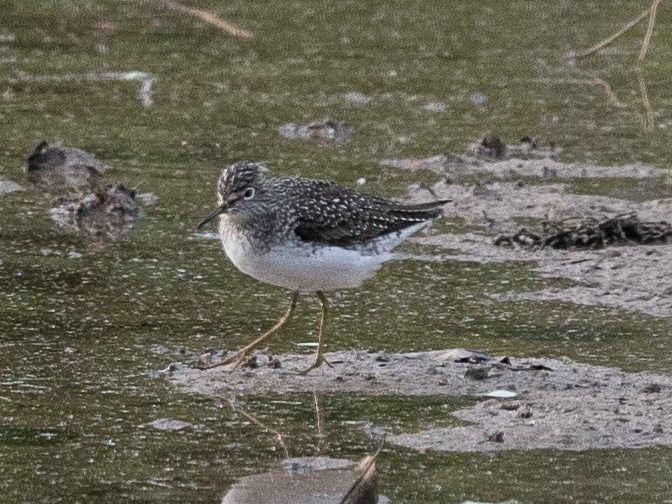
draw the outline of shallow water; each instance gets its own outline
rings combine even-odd
[[[466,2],[428,2],[411,6],[401,2],[192,2],[254,32],[253,40],[238,39],[187,15],[159,9],[152,2],[67,0],[52,2],[0,0],[0,139],[0,178],[25,183],[20,166],[41,139],[87,149],[114,168],[105,176],[159,197],[130,235],[100,251],[80,236],[53,230],[48,215],[48,199],[32,190],[1,196],[0,249],[0,501],[5,502],[217,502],[237,477],[266,471],[286,455],[271,436],[225,405],[176,391],[155,372],[176,361],[189,363],[208,348],[237,347],[274,322],[289,300],[289,294],[242,276],[225,260],[217,242],[195,231],[195,225],[214,205],[214,180],[225,163],[240,159],[267,160],[273,173],[328,178],[352,186],[364,176],[368,192],[402,198],[409,183],[435,181],[433,174],[404,172],[378,165],[381,159],[424,157],[450,149],[457,152],[489,130],[512,142],[527,134],[561,145],[561,159],[612,164],[640,162],[669,167],[670,88],[669,12],[662,7],[642,74],[656,122],[652,132],[642,128],[643,100],[634,66],[644,28],[640,26],[602,53],[575,64],[566,58],[567,52],[589,46],[635,16],[642,7],[626,2]],[[497,303],[491,295],[548,285],[523,266],[488,266],[407,260],[390,265],[360,290],[332,293],[333,314],[328,345],[392,351],[469,347],[495,354],[559,356],[636,371],[671,372],[668,321],[612,309],[578,307],[565,303]],[[521,502],[671,502],[669,448],[574,453],[554,451],[513,452],[496,455],[418,453],[386,446],[378,461],[382,492],[397,502],[517,501]],[[357,460],[377,446],[366,425],[419,430],[443,422],[455,399],[324,397],[325,438],[316,437],[312,395],[286,398],[260,397],[247,400],[244,406],[284,434],[292,456],[323,454]],[[349,143],[326,144],[281,138],[276,128],[287,122],[302,124],[327,116],[355,128]],[[317,336],[317,302],[304,295],[293,324],[271,342],[271,351],[280,352]],[[643,199],[646,193],[669,197],[669,188],[623,181],[584,191]],[[140,81],[105,80],[90,73],[134,71],[153,77],[150,107],[142,105]],[[601,86],[582,83],[594,73],[608,82],[623,106],[610,104]],[[192,425],[176,432],[156,429],[150,423],[162,418],[182,420]]]

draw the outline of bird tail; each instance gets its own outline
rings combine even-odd
[[[411,218],[416,219],[419,221],[433,219],[441,215],[442,210],[440,207],[445,204],[450,202],[453,200],[439,200],[425,203],[399,205],[399,207],[391,210],[394,214]]]

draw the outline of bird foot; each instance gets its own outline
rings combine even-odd
[[[207,366],[196,366],[200,370],[206,370],[228,365],[234,363],[235,364],[231,371],[236,369],[247,361],[251,354],[249,351],[242,350],[232,355],[217,363]]]
[[[317,355],[315,362],[312,365],[305,369],[296,373],[299,375],[304,376],[308,374],[312,370],[320,367],[324,364],[333,369],[333,365],[327,361],[321,353]]]

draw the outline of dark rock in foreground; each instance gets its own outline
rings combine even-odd
[[[138,218],[142,216],[142,212],[138,207],[135,200],[136,195],[134,190],[130,189],[119,183],[111,183],[101,190],[90,192],[76,198],[62,198],[57,201],[55,207],[50,210],[51,217],[56,227],[69,231],[82,231],[94,237],[101,238],[118,239],[132,230]]]
[[[52,192],[60,191],[69,189],[90,190],[97,187],[101,182],[103,174],[107,167],[88,152],[77,148],[52,146],[43,140],[34,150],[28,158],[24,171],[28,180],[41,190]]]

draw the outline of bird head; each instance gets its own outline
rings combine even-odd
[[[263,183],[267,169],[262,163],[246,161],[242,161],[232,164],[223,170],[218,180],[217,189],[218,207],[198,224],[199,229],[218,216],[225,213],[232,214],[239,212],[246,207],[254,207],[257,200],[263,199]]]

